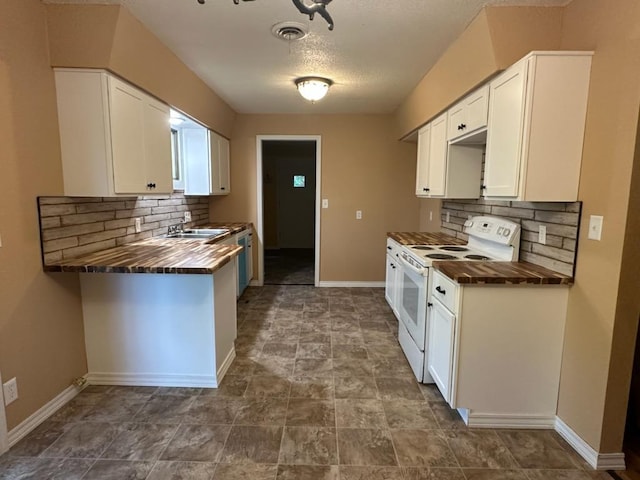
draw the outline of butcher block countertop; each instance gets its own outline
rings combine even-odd
[[[526,262],[493,262],[471,261],[436,261],[432,263],[434,269],[462,285],[487,284],[505,284],[569,285],[573,284],[573,278],[561,274],[540,266]]]
[[[243,249],[239,245],[221,245],[217,243],[235,233],[251,228],[251,224],[243,223],[215,223],[204,226],[198,226],[198,228],[230,228],[229,234],[217,236],[214,241],[199,239],[171,239],[159,236],[57,262],[43,267],[46,272],[79,272],[112,273],[197,274],[212,274],[224,266]]]
[[[466,245],[465,241],[456,238],[450,235],[438,232],[388,232],[388,237],[403,245]]]

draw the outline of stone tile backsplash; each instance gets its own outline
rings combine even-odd
[[[186,197],[180,193],[169,196],[117,197],[39,197],[38,202],[43,259],[44,264],[78,256],[122,245],[166,233],[168,225],[178,223],[184,216],[185,211],[191,211],[192,221],[185,226],[203,225],[209,223],[209,197]],[[141,233],[135,233],[135,218],[141,218]]]
[[[488,215],[508,218],[520,224],[522,228],[520,251],[520,260],[542,266],[566,275],[573,276],[574,272],[581,207],[581,202],[556,202],[550,203],[536,202],[497,201],[480,199],[478,200],[443,200],[441,231],[467,241],[467,236],[462,232],[464,222],[469,216]],[[538,233],[540,224],[547,227],[546,245],[538,243]],[[449,213],[449,221],[446,220]]]

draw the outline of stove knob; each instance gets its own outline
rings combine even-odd
[[[510,235],[511,231],[510,229],[506,228],[505,227],[503,234],[506,238],[507,237]]]

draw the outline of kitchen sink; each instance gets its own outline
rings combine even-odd
[[[182,232],[185,234],[199,234],[211,236],[216,236],[228,233],[229,229],[220,228],[216,229],[211,229],[201,228],[203,229],[196,228],[191,229],[186,229]]]
[[[207,229],[205,228],[201,229],[196,228],[192,229],[187,229],[183,231],[178,231],[174,233],[170,233],[165,236],[166,238],[185,239],[212,239],[225,234],[230,231],[227,229]]]

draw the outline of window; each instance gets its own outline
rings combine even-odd
[[[294,175],[293,178],[293,187],[296,188],[304,188],[306,183],[306,177],[303,175]]]

